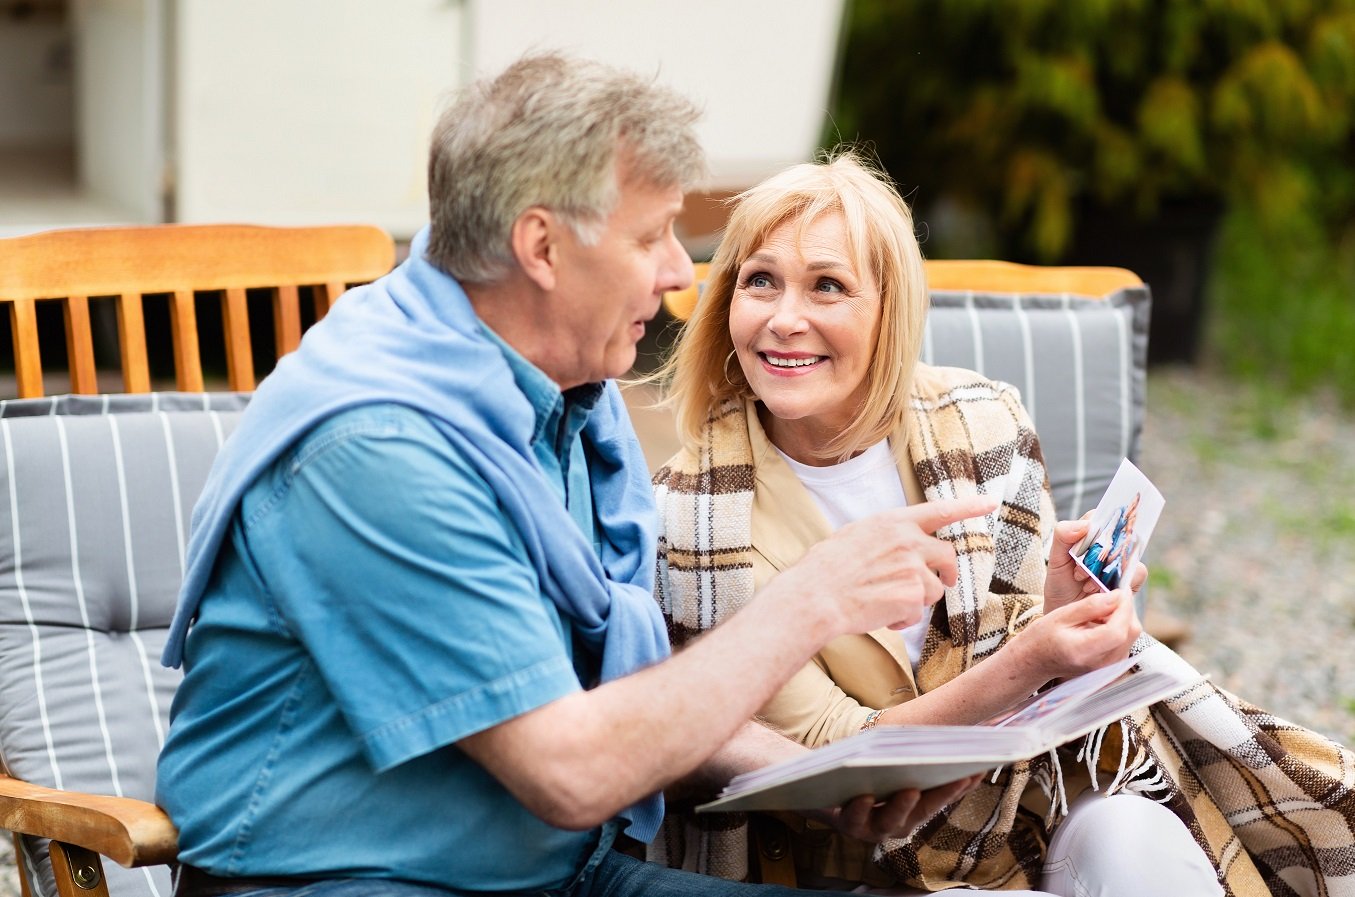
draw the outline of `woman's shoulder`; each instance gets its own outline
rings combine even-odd
[[[1019,442],[1034,439],[1033,424],[1016,387],[1008,383],[992,379],[972,370],[955,367],[941,367],[919,364],[915,370],[911,404],[913,414],[927,417],[934,428],[949,422],[974,438],[973,428],[980,427],[994,439],[1020,436]]]
[[[701,477],[708,479],[712,471],[724,467],[742,467],[749,463],[748,432],[747,415],[744,402],[732,400],[723,403],[713,410],[697,441],[686,443],[656,470],[652,478],[653,484],[684,492],[697,491],[692,478]]]
[[[990,378],[970,369],[946,366],[935,366],[919,362],[915,368],[912,388],[914,396],[925,401],[944,398],[958,392],[994,396],[1020,396],[1015,387],[1008,383]]]

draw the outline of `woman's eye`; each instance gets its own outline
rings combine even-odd
[[[752,289],[765,289],[772,287],[772,280],[766,273],[754,273],[745,280],[745,287]]]
[[[838,293],[844,292],[845,289],[839,281],[829,278],[822,278],[815,287],[821,292]]]

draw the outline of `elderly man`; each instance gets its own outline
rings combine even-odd
[[[609,848],[619,831],[648,840],[662,817],[661,790],[680,779],[712,786],[739,772],[803,750],[747,720],[830,637],[912,620],[954,579],[954,552],[929,533],[953,520],[992,509],[983,503],[936,505],[884,517],[826,542],[717,631],[673,659],[652,595],[653,505],[643,461],[612,378],[626,372],[663,292],[688,286],[693,270],[672,225],[703,166],[690,103],[649,81],[586,62],[548,55],[528,58],[465,92],[435,129],[430,160],[431,227],[414,241],[409,260],[380,281],[349,293],[265,382],[221,455],[195,512],[187,575],[165,662],[186,667],[159,769],[159,799],[181,831],[178,895],[511,893],[612,894],[736,893],[747,887],[644,864]],[[851,834],[877,838],[906,831],[959,792],[959,786],[875,803],[867,797],[823,814]],[[897,547],[925,543],[929,569],[903,569]]]

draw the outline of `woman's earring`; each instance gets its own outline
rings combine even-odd
[[[723,366],[726,383],[732,387],[737,387],[738,385],[733,383],[730,377],[729,366],[729,362],[735,355],[737,350],[733,349],[727,356]]]

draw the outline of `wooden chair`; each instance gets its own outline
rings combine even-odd
[[[116,302],[123,391],[132,395],[152,390],[142,303],[147,295],[168,293],[176,385],[183,392],[204,391],[196,314],[201,292],[220,291],[229,390],[248,391],[256,386],[245,291],[263,288],[271,292],[276,353],[279,357],[297,347],[303,327],[300,286],[311,287],[317,321],[348,286],[385,275],[395,262],[394,241],[378,228],[366,226],[279,228],[239,225],[168,225],[147,227],[59,230],[0,240],[0,303],[9,306],[19,398],[41,398],[45,391],[37,321],[38,303],[59,302],[64,316],[71,392],[98,393],[90,310],[90,298],[112,296]],[[91,414],[92,402],[63,398],[1,407],[0,492],[4,497],[6,532],[0,532],[0,586],[6,597],[4,623],[34,629],[28,594],[21,614],[12,588],[24,594],[20,569],[62,552],[61,538],[36,539],[19,558],[20,513],[41,516],[48,505],[61,533],[69,514],[73,555],[76,516],[90,514],[81,525],[80,557],[85,561],[109,555],[133,557],[119,527],[132,524],[83,497],[34,494],[44,477],[31,475],[50,453],[37,430],[48,421],[70,432],[69,457],[53,460],[75,466],[105,450],[89,434],[120,433],[129,446],[150,444],[131,437],[148,435],[165,441],[160,451],[130,452],[117,460],[121,489],[151,503],[168,488],[147,488],[165,479],[167,463],[184,520],[217,445],[245,400],[220,392],[186,409],[171,407],[172,397],[120,395]],[[0,827],[15,834],[17,860],[23,858],[19,835],[50,839],[51,878],[59,895],[94,897],[109,894],[101,854],[130,869],[175,863],[178,833],[166,815],[149,801],[46,787],[0,774]],[[174,512],[165,506],[150,520],[170,534],[150,543],[144,517],[138,543],[151,562],[175,551]],[[142,618],[147,617],[154,597],[171,606],[178,582],[153,584],[149,574],[139,583]],[[147,425],[136,411],[178,412]],[[104,585],[86,580],[83,591],[90,600]],[[146,694],[150,674],[127,690]],[[121,411],[121,424],[97,422]],[[113,640],[127,642],[126,633],[113,633]],[[129,763],[153,763],[150,758],[129,759]]]
[[[278,358],[295,348],[301,337],[302,321],[299,286],[313,287],[314,316],[318,321],[348,285],[370,281],[392,269],[395,257],[392,239],[377,227],[341,226],[281,228],[240,225],[167,225],[58,230],[0,240],[0,303],[9,305],[19,398],[44,396],[43,369],[38,337],[37,308],[40,302],[60,302],[63,311],[71,393],[98,393],[89,299],[111,295],[116,301],[123,392],[142,393],[151,389],[143,310],[146,295],[168,293],[177,389],[190,392],[204,389],[195,310],[201,291],[220,291],[228,382],[232,390],[249,391],[256,385],[245,291],[258,288],[271,289],[276,353]]]

